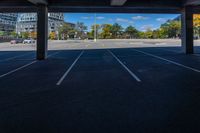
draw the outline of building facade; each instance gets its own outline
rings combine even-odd
[[[21,13],[23,14],[19,14],[19,15],[16,27],[16,31],[19,35],[20,34],[24,32],[37,32],[37,14],[35,13]],[[58,34],[59,27],[64,23],[64,14],[62,13],[48,13],[48,33],[52,32],[56,32],[54,33]]]
[[[17,20],[18,14],[16,13],[0,13],[0,31],[9,32],[15,31]]]

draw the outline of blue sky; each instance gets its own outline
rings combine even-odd
[[[131,25],[135,27],[139,30],[144,31],[149,28],[154,29],[155,29],[159,28],[161,24],[165,23],[167,20],[176,18],[180,14],[107,14],[97,13],[96,16],[97,20],[97,24],[101,24],[105,23],[112,24],[117,22],[117,23],[121,24],[124,28],[128,26],[129,25]],[[93,13],[67,13],[63,16],[65,17],[65,21],[68,22],[77,23],[78,21],[80,22],[84,22],[87,27],[88,25],[88,30],[90,30],[91,26],[92,25],[94,24],[94,20],[95,14]]]

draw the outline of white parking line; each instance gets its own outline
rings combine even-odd
[[[34,61],[32,62],[18,68],[11,71],[2,75],[0,75],[0,78],[2,78],[15,72],[20,70],[33,64],[37,62],[38,61]]]
[[[53,56],[61,52],[58,52],[60,51],[56,52],[47,56],[48,58]]]
[[[0,78],[2,78],[15,72],[27,67],[39,61],[36,60],[34,61],[33,61],[20,67],[10,71],[4,74],[0,75]],[[52,54],[46,57],[50,57],[59,53],[60,52],[56,52]]]
[[[28,53],[16,56],[12,57],[6,59],[0,60],[0,62],[7,61],[17,58],[22,57],[26,55],[32,54],[32,52],[30,53]]]
[[[166,61],[175,65],[188,69],[193,71],[196,72],[200,73],[200,70],[187,66],[173,61],[160,57],[146,52],[139,50],[133,49],[131,50],[136,51],[144,54],[150,56],[161,60]]]
[[[112,53],[109,49],[108,52],[122,65],[128,72],[137,82],[141,82],[141,81],[130,69],[126,66],[116,57],[114,53]]]
[[[68,69],[60,79],[56,84],[58,86],[62,83],[65,78],[69,73],[75,65],[76,63],[82,55],[84,52],[83,50],[78,56],[76,59]]]

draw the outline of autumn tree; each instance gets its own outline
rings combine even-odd
[[[193,18],[195,19],[193,19],[194,23],[193,22],[194,25],[194,36],[198,38],[200,38],[200,14],[194,14]]]
[[[34,39],[38,38],[37,37],[37,32],[33,31],[31,32],[30,33],[30,37]]]
[[[56,40],[57,36],[56,38],[56,33],[54,32],[50,32],[49,36],[50,40]]]

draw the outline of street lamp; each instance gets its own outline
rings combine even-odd
[[[98,41],[97,40],[97,33],[96,20],[96,14],[95,12],[94,19],[94,42]]]

